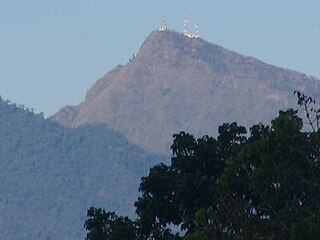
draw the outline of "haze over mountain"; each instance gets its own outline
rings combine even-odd
[[[133,216],[134,212],[133,204],[138,195],[138,188],[141,177],[146,175],[150,167],[165,159],[156,155],[148,154],[138,147],[129,142],[125,137],[101,124],[80,127],[75,129],[65,128],[49,120],[45,120],[42,116],[23,109],[0,99],[0,239],[43,240],[55,239],[67,240],[84,239],[85,233],[83,226],[86,216],[87,209],[92,206],[101,207],[124,214]]]
[[[66,126],[77,127],[91,123],[101,122],[105,123],[111,128],[121,132],[133,142],[149,151],[168,154],[172,134],[182,130],[193,133],[196,137],[206,134],[214,135],[218,126],[222,123],[236,121],[240,124],[247,126],[260,122],[267,122],[277,115],[278,110],[296,107],[296,99],[293,95],[294,90],[299,90],[317,98],[319,97],[320,84],[319,80],[298,72],[277,67],[223,48],[199,38],[189,37],[174,31],[155,31],[150,34],[142,45],[136,56],[123,66],[118,66],[109,72],[95,83],[87,93],[83,102],[76,106],[65,106],[51,118]]]

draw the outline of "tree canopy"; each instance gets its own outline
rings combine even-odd
[[[197,139],[185,132],[181,132],[173,136],[171,166],[162,163],[151,168],[148,176],[142,178],[140,188],[141,195],[135,203],[137,219],[128,223],[135,232],[135,238],[124,237],[119,239],[183,239],[188,240],[225,239],[236,240],[249,239],[272,240],[280,239],[297,240],[303,239],[307,240],[316,239],[320,234],[320,150],[319,111],[315,110],[312,98],[307,97],[301,93],[297,93],[298,103],[306,114],[306,119],[311,130],[307,131],[303,129],[304,123],[298,112],[291,109],[286,111],[280,111],[278,116],[272,121],[270,126],[259,124],[253,126],[247,131],[245,127],[240,126],[236,123],[224,124],[218,128],[218,134],[217,138],[207,136]],[[90,231],[90,219],[85,222],[85,227]],[[174,226],[178,226],[181,231],[174,231]],[[100,239],[114,239],[108,236]],[[93,240],[101,238],[87,238]]]

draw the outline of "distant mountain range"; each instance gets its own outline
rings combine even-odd
[[[158,155],[148,154],[138,147],[127,141],[125,137],[101,124],[95,124],[72,129],[63,127],[29,111],[19,108],[14,104],[1,100],[0,105],[0,234],[0,239],[43,240],[73,240],[84,239],[85,233],[83,226],[86,216],[87,209],[92,206],[100,207],[126,215],[134,216],[134,209],[133,204],[137,197],[140,178],[148,173],[149,168],[159,162],[169,160]]]
[[[268,123],[277,113],[280,109],[297,108],[294,90],[299,90],[319,99],[320,85],[319,80],[298,72],[269,65],[251,57],[244,56],[211,43],[199,38],[193,38],[174,31],[153,31],[142,45],[137,55],[124,66],[118,66],[95,83],[87,93],[83,102],[76,106],[66,106],[50,118],[68,127],[77,127],[92,123],[101,122],[106,123],[109,127],[122,133],[134,143],[151,152],[169,154],[169,148],[172,134],[183,130],[199,136],[206,134],[215,135],[220,124],[235,121],[246,126],[250,126],[255,123],[262,122]]]

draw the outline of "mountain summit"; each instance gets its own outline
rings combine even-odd
[[[182,130],[192,133],[197,136],[205,134],[214,135],[219,124],[236,121],[247,126],[260,122],[266,122],[275,117],[279,109],[285,109],[296,106],[296,100],[293,94],[294,90],[302,91],[312,96],[318,96],[320,85],[319,80],[298,72],[269,65],[251,57],[244,56],[211,43],[199,38],[193,38],[174,31],[153,31],[143,43],[136,56],[125,65],[116,67],[95,83],[87,93],[84,101],[77,106],[65,106],[51,118],[66,126],[74,127],[97,122],[104,122],[110,127],[122,133],[135,143],[152,152],[169,154],[169,147],[172,135]]]

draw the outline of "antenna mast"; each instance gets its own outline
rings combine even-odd
[[[195,38],[199,38],[200,36],[200,28],[198,23],[196,23],[195,26]]]
[[[165,18],[163,22],[163,27],[166,32],[168,28],[167,27],[167,19]]]
[[[163,24],[159,29],[159,31],[167,31],[168,27],[167,29],[167,21],[168,20],[164,19]]]
[[[188,36],[189,34],[188,23],[188,19],[187,10],[185,10],[184,25],[184,35]]]

